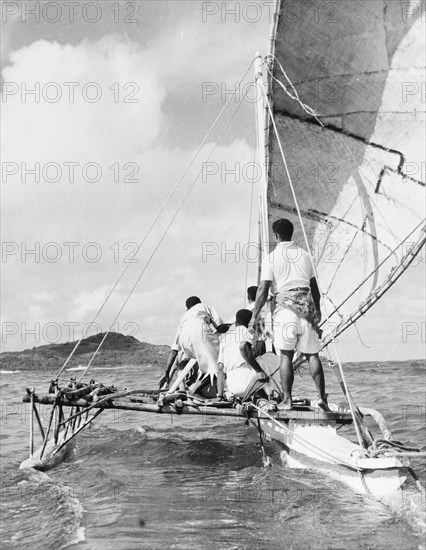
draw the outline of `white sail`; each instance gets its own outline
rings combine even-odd
[[[295,240],[303,246],[304,242],[287,174],[279,145],[280,140],[297,196],[323,292],[327,297],[331,320],[337,325],[386,281],[393,269],[400,264],[411,245],[424,241],[425,195],[424,155],[425,145],[425,104],[424,99],[425,35],[420,10],[404,10],[401,3],[385,0],[342,0],[338,2],[298,2],[297,25],[290,18],[286,1],[279,5],[272,59],[273,71],[269,78],[274,117],[279,136],[269,126],[269,178],[268,189],[269,223],[284,216],[296,222]],[[291,80],[300,98],[300,103],[285,92],[295,95],[285,76]],[[301,101],[318,113],[318,119],[302,108]]]

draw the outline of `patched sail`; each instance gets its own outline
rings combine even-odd
[[[288,176],[279,146],[281,142],[302,215],[319,276],[322,292],[326,293],[332,320],[338,324],[378,290],[401,263],[411,245],[424,243],[425,193],[425,103],[424,99],[425,37],[421,11],[415,4],[385,0],[342,0],[338,2],[300,0],[278,3],[278,15],[270,60],[269,88],[278,138],[271,123],[268,138],[269,161],[268,204],[270,225],[278,218],[287,217],[296,223],[295,241],[305,247]],[[318,119],[303,108],[302,103],[317,113]],[[301,101],[294,99],[295,88]],[[286,77],[294,84],[293,90]]]

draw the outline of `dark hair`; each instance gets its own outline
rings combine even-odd
[[[236,324],[239,325],[243,325],[247,328],[250,321],[252,316],[252,312],[246,309],[242,309],[237,311],[236,316]]]
[[[290,241],[293,235],[294,227],[291,221],[287,219],[279,219],[274,222],[272,226],[273,233],[277,234],[281,240]]]
[[[256,286],[251,286],[247,288],[247,296],[250,301],[254,302],[256,298],[256,295],[258,287]]]
[[[201,299],[196,296],[192,296],[187,299],[185,303],[186,307],[188,310],[192,308],[195,305],[201,303]]]

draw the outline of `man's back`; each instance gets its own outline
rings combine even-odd
[[[224,367],[224,372],[228,372],[238,367],[242,364],[245,364],[245,360],[241,354],[240,348],[240,344],[245,341],[250,341],[251,338],[246,327],[242,325],[237,326],[221,336],[220,350],[219,355],[218,362],[223,363]]]
[[[278,294],[291,289],[302,287],[309,287],[310,281],[314,276],[313,268],[309,254],[303,249],[298,246],[292,241],[286,242],[279,242],[273,252],[266,256],[262,263],[261,280],[269,281],[273,281],[274,293]]]
[[[179,322],[179,328],[181,329],[186,323],[191,322],[195,319],[198,319],[203,322],[205,318],[208,317],[217,325],[221,325],[222,321],[218,314],[212,307],[206,304],[200,303],[195,305],[185,312],[181,318]]]

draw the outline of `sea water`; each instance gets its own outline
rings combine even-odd
[[[306,470],[292,470],[284,466],[278,444],[268,444],[267,451],[273,466],[264,469],[258,433],[239,419],[188,417],[106,410],[90,429],[83,431],[67,461],[47,473],[19,469],[20,462],[28,457],[29,429],[29,405],[21,403],[25,388],[35,386],[39,395],[45,395],[54,372],[15,371],[2,373],[1,455],[2,477],[2,522],[0,540],[2,549],[20,549],[131,550],[135,549],[228,550],[289,549],[312,550],[425,549],[425,501],[413,486],[391,509],[354,492],[346,486],[317,472]],[[347,364],[345,370],[353,395],[359,406],[376,408],[384,414],[396,438],[425,451],[425,379],[423,362],[400,362]],[[160,366],[92,368],[91,376],[97,381],[122,387],[154,387],[160,375]],[[295,379],[294,396],[315,397],[314,387],[309,373]],[[331,371],[325,370],[330,401],[345,402]],[[412,464],[424,483],[426,475],[424,460],[416,459]],[[40,407],[40,413],[47,420],[48,407]],[[347,434],[355,440],[354,432]]]

